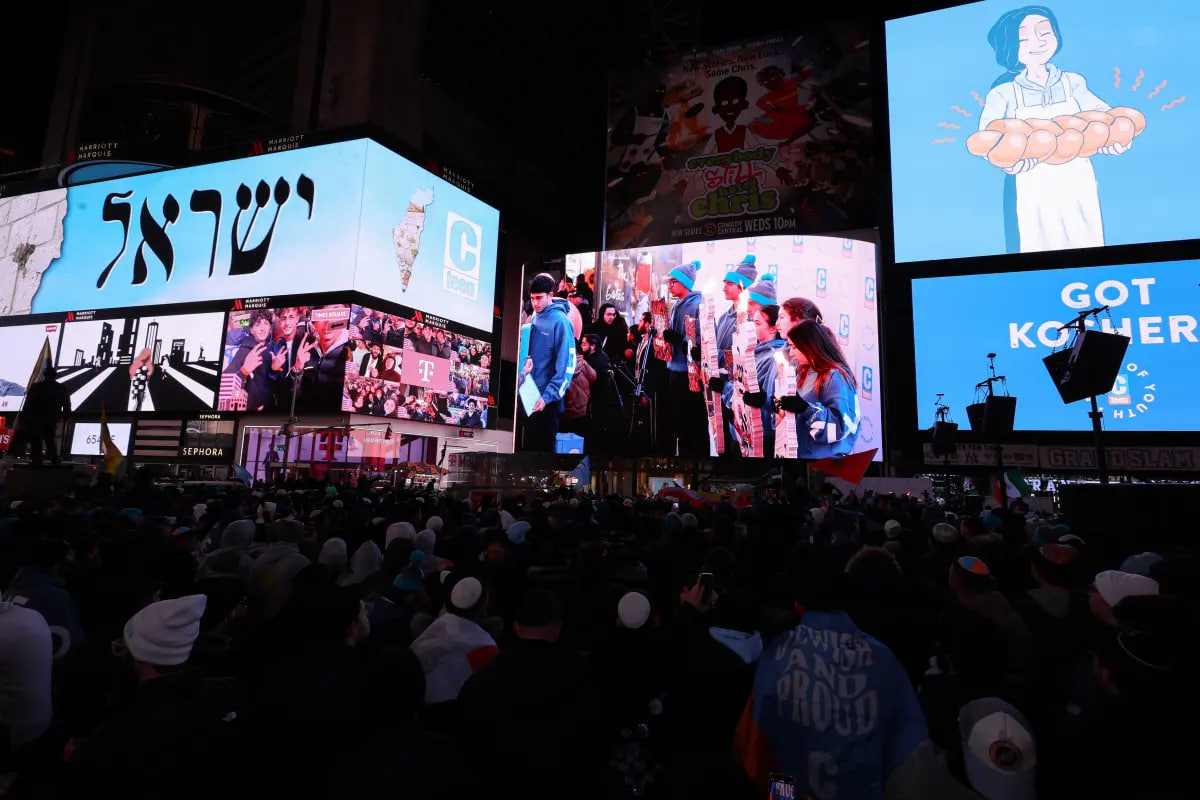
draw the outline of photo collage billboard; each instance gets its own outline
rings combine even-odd
[[[341,411],[416,421],[450,424],[465,428],[488,427],[490,411],[492,351],[489,341],[474,338],[446,320],[418,313],[406,317],[354,304],[350,313],[350,354],[346,359]]]

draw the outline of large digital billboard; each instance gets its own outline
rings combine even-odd
[[[88,412],[134,412],[212,410],[220,381],[221,328],[225,316],[220,311],[190,314],[127,315],[105,319],[102,314],[84,319],[78,315],[64,324],[56,376],[70,396],[73,410]]]
[[[803,36],[777,35],[682,54],[677,58],[643,63],[610,81],[606,186],[606,246],[612,249],[768,233],[811,233],[875,226],[875,180],[869,28],[848,23],[811,27]]]
[[[0,411],[15,412],[22,408],[27,387],[42,352],[48,342],[52,365],[58,349],[58,343],[62,328],[60,323],[50,322],[0,327]]]
[[[1200,218],[1192,211],[1200,201],[1200,153],[1192,140],[1200,118],[1195,98],[1200,53],[1191,34],[1200,18],[1200,9],[1190,0],[1146,0],[1131,17],[1129,6],[1114,0],[1063,0],[1021,7],[1007,0],[987,0],[890,21],[886,25],[887,73],[896,262],[906,262],[1200,238]]]
[[[420,309],[436,309],[441,315],[490,334],[492,327],[499,214],[495,209],[372,141],[361,139],[185,168],[113,179],[0,200],[0,315],[143,306],[282,295],[353,290]]]
[[[469,427],[488,427],[490,413],[491,343],[467,335],[441,319],[422,313],[406,317],[354,304],[351,308],[349,355],[346,359],[341,411]]]
[[[218,410],[290,414],[293,408],[298,411],[334,413],[338,410],[345,364],[353,352],[348,345],[350,305],[344,304],[302,304],[247,308],[230,310],[225,326],[219,381]]]
[[[490,335],[493,327],[499,212],[466,192],[424,170],[374,142],[367,142],[361,216],[358,222],[358,253],[354,283],[359,292],[452,320]]]
[[[1131,431],[1200,430],[1195,401],[1200,381],[1195,368],[1200,352],[1197,312],[1200,307],[1200,262],[1184,261],[920,279],[913,281],[913,323],[920,427],[932,426],[934,398],[940,392],[952,410],[965,418],[963,408],[973,400],[973,386],[986,375],[987,353],[996,353],[996,370],[1006,376],[1010,392],[1018,397],[1015,428],[1023,430],[1089,430],[1088,401],[1064,405],[1042,359],[1069,344],[1070,332],[1059,329],[1083,311],[1108,306],[1109,310],[1087,325],[1131,337],[1122,367],[1110,393],[1099,398],[1106,429]]]
[[[594,318],[579,321],[584,340],[577,349],[554,345],[559,319],[569,324],[581,305],[579,293],[556,297],[522,324],[519,385],[519,449],[591,453],[812,459],[881,449],[882,442],[875,243],[853,238],[769,235],[600,253],[593,300]],[[557,395],[563,402],[554,439],[547,437],[536,403]],[[585,392],[574,373],[595,374]],[[566,371],[574,382],[564,391],[560,375]]]

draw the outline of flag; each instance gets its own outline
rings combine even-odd
[[[52,367],[52,353],[48,335],[44,341],[43,347],[35,364],[26,386],[25,391],[26,397],[34,384],[42,377],[44,370]]]
[[[49,337],[47,336],[25,387],[24,397],[27,398],[33,386],[42,377],[45,370],[52,367],[52,355]],[[24,407],[24,399],[22,402],[22,410]],[[21,418],[18,411],[18,419]]]
[[[1020,498],[1032,494],[1032,489],[1025,480],[1021,470],[1014,467],[1003,473],[998,479],[993,482],[995,500],[1002,505],[1006,504],[1007,500]]]
[[[862,480],[877,451],[877,447],[870,450],[845,456],[822,459],[811,462],[811,467],[832,476],[841,478],[854,485],[858,485]]]
[[[248,486],[252,485],[253,481],[253,477],[250,472],[241,465],[234,462],[233,467],[233,475],[234,479]]]
[[[118,469],[124,460],[123,455],[112,438],[108,425],[105,407],[102,403],[100,418],[100,452],[104,459],[105,465],[105,473],[115,475]]]
[[[579,485],[583,485],[590,484],[590,467],[589,456],[585,455],[572,472],[570,476],[577,479]]]

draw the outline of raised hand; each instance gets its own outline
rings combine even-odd
[[[266,348],[266,344],[260,343],[250,349],[243,362],[242,368],[248,374],[253,373],[263,362],[263,353]]]

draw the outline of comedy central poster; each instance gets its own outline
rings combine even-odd
[[[868,30],[843,24],[800,36],[778,36],[685,55],[674,62],[650,64],[611,80],[606,200],[606,249],[613,249],[759,234],[824,232],[874,226],[873,159]]]

